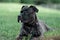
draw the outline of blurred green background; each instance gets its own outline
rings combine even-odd
[[[54,31],[50,31],[45,33],[45,35],[44,33],[45,37],[56,36],[60,35],[60,0],[0,0],[0,40],[15,40],[19,33],[20,33],[21,23],[18,23],[17,21],[17,17],[20,13],[20,10],[23,5],[29,5],[27,6],[34,5],[39,9],[39,13],[38,11],[37,16],[40,17],[38,18],[42,20],[51,27],[55,29]]]
[[[60,0],[0,0],[0,2],[10,2],[21,3],[36,3],[34,4],[46,3],[50,2],[53,3],[60,3]]]

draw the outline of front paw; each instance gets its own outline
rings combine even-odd
[[[23,40],[19,37],[17,37],[16,40]]]

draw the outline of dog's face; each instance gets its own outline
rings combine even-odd
[[[36,12],[38,12],[38,9],[34,6],[29,6],[31,7],[25,6],[23,6],[21,10],[21,21],[24,23],[28,23],[34,21],[35,19]]]

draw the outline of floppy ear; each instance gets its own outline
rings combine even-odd
[[[23,12],[23,8],[26,6],[22,6],[20,13],[21,13]]]
[[[31,8],[36,12],[40,11],[34,6],[30,6],[30,8]]]
[[[27,6],[22,6],[21,11],[21,13],[29,7]]]
[[[26,6],[22,6],[22,8],[20,9],[22,9]]]

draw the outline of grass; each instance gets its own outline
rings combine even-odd
[[[21,4],[11,3],[0,3],[0,40],[15,40],[16,36],[20,33],[21,24],[17,22],[17,16],[18,16],[20,12],[20,8],[23,7],[21,6],[25,4]],[[37,6],[38,10],[39,8],[39,13],[38,11],[37,16],[40,17],[38,18],[42,20],[51,27],[56,29],[54,30],[56,31],[50,31],[46,33],[45,32],[45,36],[53,36],[60,35],[60,11],[58,10],[46,8],[40,7],[42,6]]]

